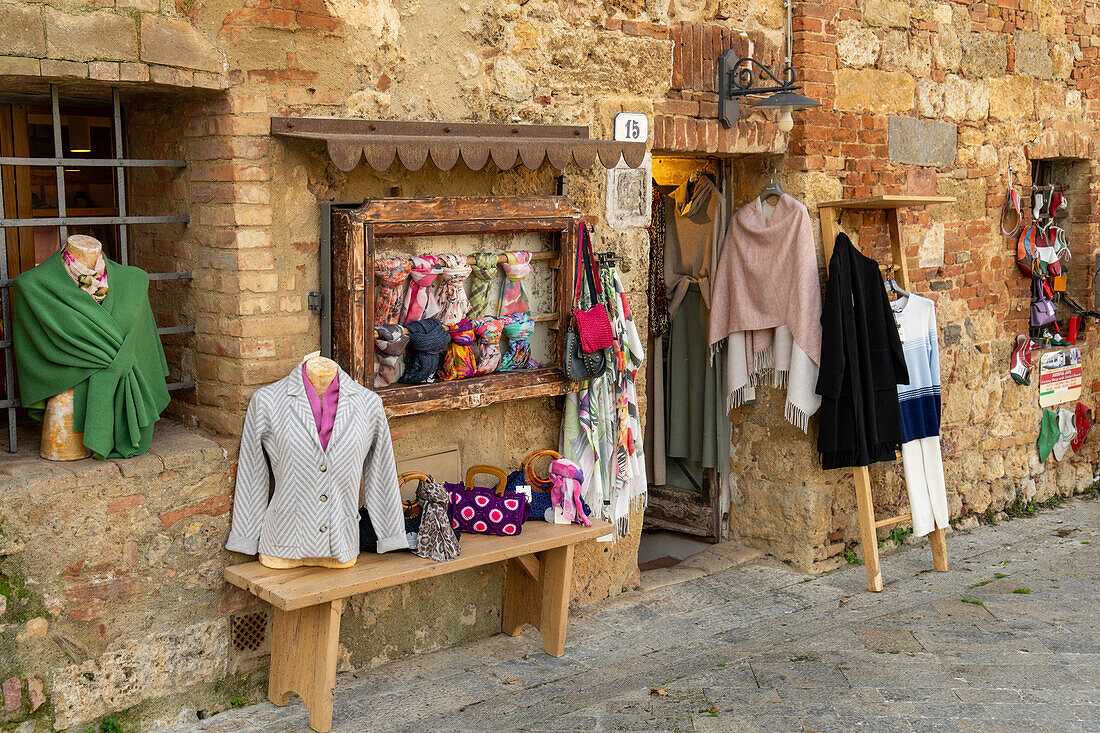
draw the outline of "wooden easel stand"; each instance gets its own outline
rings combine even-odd
[[[821,221],[822,239],[826,268],[831,258],[839,230],[838,220],[840,209],[884,210],[890,237],[895,278],[902,288],[910,289],[907,263],[900,233],[898,210],[906,207],[955,202],[955,197],[925,196],[887,196],[827,202],[818,204]],[[868,589],[876,592],[884,590],[879,559],[877,529],[912,521],[911,514],[876,520],[868,467],[853,467],[854,481],[861,538],[861,545],[866,572]],[[948,569],[945,533],[943,529],[937,529],[929,534],[935,570],[943,572]]]

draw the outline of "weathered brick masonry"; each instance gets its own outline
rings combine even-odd
[[[223,567],[241,558],[220,550],[228,530],[235,443],[249,396],[318,346],[319,323],[305,299],[319,284],[319,203],[377,196],[553,193],[552,170],[472,171],[335,169],[321,145],[279,142],[267,135],[270,116],[310,115],[591,125],[594,136],[610,137],[612,116],[623,109],[649,114],[653,152],[728,156],[738,204],[756,195],[775,164],[783,187],[816,211],[816,202],[881,193],[941,193],[959,202],[905,215],[913,288],[937,299],[944,375],[944,443],[952,516],[963,519],[1080,490],[1092,482],[1098,455],[1091,445],[1065,464],[1038,465],[1033,446],[1039,418],[1035,392],[1006,379],[1010,344],[1026,328],[1027,288],[996,225],[1010,164],[1026,185],[1033,159],[1059,159],[1070,187],[1074,288],[1090,284],[1098,218],[1094,139],[1099,113],[1100,7],[1090,2],[837,0],[794,3],[794,62],[805,92],[823,107],[798,113],[793,134],[779,133],[773,114],[745,109],[736,129],[717,124],[716,62],[725,47],[781,66],[784,13],[782,0],[501,0],[464,3],[419,3],[400,0],[50,0],[0,3],[0,91],[40,93],[56,82],[64,95],[122,92],[129,156],[187,159],[185,170],[134,170],[130,214],[189,214],[189,225],[134,227],[133,261],[152,270],[193,270],[194,282],[153,287],[159,325],[196,325],[197,334],[172,336],[166,343],[174,379],[197,381],[196,390],[178,396],[150,457],[78,469],[0,456],[0,730],[33,718],[41,729],[79,727],[120,710],[128,731],[263,697],[266,651],[233,649],[228,630],[261,607],[220,580]],[[819,471],[812,440],[782,421],[781,397],[765,389],[757,405],[735,414],[730,535],[804,568],[828,569],[857,535],[850,473]],[[343,619],[344,667],[360,666],[493,633],[499,628],[500,572],[489,568],[356,599]],[[397,454],[415,455],[454,435],[464,462],[514,463],[530,448],[556,444],[559,411],[552,399],[392,421]],[[604,227],[604,172],[567,170],[570,194],[601,230],[600,246],[621,254],[635,317],[644,328],[648,239],[643,228]],[[635,580],[639,520],[617,544],[581,547],[573,596],[581,602],[619,592]],[[886,256],[883,216],[845,213],[842,227],[875,256]],[[905,495],[896,467],[873,471],[879,508],[900,511]],[[1084,346],[1087,380],[1100,387],[1091,338]]]

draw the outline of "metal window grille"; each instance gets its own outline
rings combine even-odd
[[[114,158],[81,158],[65,157],[62,141],[62,126],[58,88],[51,84],[50,96],[54,157],[32,157],[0,156],[0,166],[42,166],[55,168],[57,192],[57,217],[41,218],[5,218],[4,191],[0,185],[0,316],[3,328],[3,337],[0,343],[5,370],[5,393],[0,405],[7,413],[10,452],[17,452],[16,408],[21,404],[15,394],[15,382],[11,328],[11,281],[7,268],[7,227],[59,227],[59,243],[63,245],[68,235],[68,227],[76,225],[119,225],[119,257],[122,264],[129,264],[127,225],[135,224],[189,223],[189,216],[128,216],[127,208],[125,172],[128,168],[145,167],[184,168],[187,162],[182,160],[129,159],[124,156],[121,107],[118,89],[112,88]],[[114,167],[117,190],[118,216],[66,216],[65,167],[87,167]],[[149,273],[150,280],[192,280],[192,272],[168,272],[164,273]],[[194,325],[158,328],[160,335],[196,332]],[[167,384],[169,390],[191,389],[195,382],[177,382]]]

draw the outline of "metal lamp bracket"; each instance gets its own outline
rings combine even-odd
[[[777,77],[765,66],[751,57],[737,57],[733,49],[727,49],[720,55],[718,72],[719,94],[719,118],[725,128],[732,128],[739,120],[739,99],[744,96],[796,91],[801,87],[795,83],[797,77],[794,69],[790,65],[783,68],[782,79]],[[773,82],[774,86],[756,86],[756,69]]]

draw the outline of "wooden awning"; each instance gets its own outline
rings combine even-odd
[[[329,157],[340,170],[349,171],[355,168],[364,157],[370,166],[379,171],[388,169],[396,157],[409,171],[419,170],[430,157],[434,165],[441,170],[450,170],[460,158],[471,170],[481,170],[490,159],[501,170],[510,169],[520,162],[529,169],[537,169],[546,161],[555,169],[564,170],[571,161],[581,168],[591,168],[597,161],[606,168],[616,167],[622,159],[629,167],[638,168],[647,152],[645,142],[626,142],[590,139],[588,126],[487,124],[387,121],[338,118],[295,118],[273,117],[271,121],[271,134],[275,136],[326,141]]]

